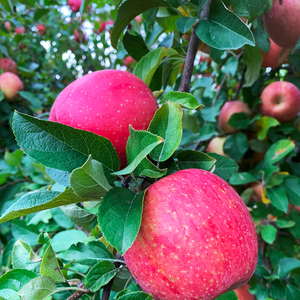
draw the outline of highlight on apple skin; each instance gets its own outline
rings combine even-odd
[[[129,124],[136,130],[146,130],[158,107],[156,99],[147,85],[138,77],[128,72],[110,69],[90,73],[78,79],[69,85],[59,94],[52,107],[50,113],[49,120],[64,124],[76,128],[89,131],[104,137],[108,138],[116,149],[121,161],[121,167],[126,166],[126,145],[129,134]]]
[[[8,101],[14,101],[18,96],[18,92],[24,88],[23,83],[19,77],[15,74],[10,72],[6,72],[0,75],[0,89],[3,93],[4,94],[4,98]]]
[[[124,255],[126,264],[136,281],[147,293],[151,293],[155,299],[164,300],[212,300],[229,290],[233,290],[247,283],[254,273],[257,261],[257,239],[254,225],[247,208],[241,198],[229,184],[213,173],[198,169],[187,169],[179,171],[161,179],[153,184],[146,190],[141,225],[138,235],[133,244]]]
[[[13,73],[17,75],[18,73],[17,65],[12,59],[6,58],[5,58],[4,57],[0,59],[0,69],[4,72],[9,72]]]
[[[297,115],[300,111],[300,92],[298,88],[293,84],[289,82],[285,81],[278,81],[272,83],[265,87],[261,95],[262,104],[261,107],[261,112],[263,115],[272,117],[276,119],[280,122],[287,122],[293,120]]]
[[[223,147],[226,140],[226,138],[224,137],[214,137],[209,143],[206,149],[206,152],[211,152],[216,153],[220,155],[227,156],[224,154]]]
[[[300,28],[299,24],[300,16],[300,0],[284,0],[284,1],[274,0],[270,12],[264,13],[264,26],[268,34],[273,41],[278,45],[284,48],[293,48],[300,36]]]
[[[234,100],[236,101],[227,101],[223,106],[219,114],[218,121],[219,126],[221,130],[225,133],[230,133],[235,132],[238,130],[227,123],[232,115],[236,113],[243,113],[250,114],[250,110],[247,104],[239,100]]]
[[[44,35],[46,33],[46,29],[44,25],[40,24],[39,24],[35,27],[37,27],[38,32],[40,35]]]
[[[16,27],[15,30],[16,35],[17,34],[21,34],[25,33],[26,30],[24,26],[20,27]]]
[[[270,49],[268,53],[261,51],[263,56],[262,67],[266,68],[268,67],[272,68],[276,68],[283,64],[287,57],[288,57],[290,50],[289,48],[283,48],[277,45],[274,41],[270,39]]]

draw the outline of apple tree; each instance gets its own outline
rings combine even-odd
[[[300,6],[297,0],[226,0],[72,1],[15,1],[5,0],[0,2],[1,37],[0,56],[17,64],[16,74],[24,84],[15,91],[13,99],[7,95],[11,80],[1,81],[4,74],[12,71],[12,63],[1,65],[0,86],[1,139],[0,178],[1,212],[0,223],[1,258],[0,299],[139,299],[237,299],[241,300],[300,299],[299,255],[300,231],[300,50]]]

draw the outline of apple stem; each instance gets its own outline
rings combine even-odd
[[[178,89],[179,92],[188,92],[190,91],[191,83],[191,79],[194,67],[194,65],[196,54],[198,50],[199,39],[195,31],[198,23],[196,23],[193,27],[190,42],[188,48],[185,62],[182,76],[179,88]],[[204,5],[200,15],[200,19],[202,20],[208,18],[210,7],[212,0],[208,0],[206,4]]]

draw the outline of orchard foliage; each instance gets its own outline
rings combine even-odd
[[[145,189],[159,179],[183,169],[196,168],[211,171],[225,180],[241,195],[254,221],[259,245],[259,257],[255,273],[249,282],[251,293],[259,300],[300,299],[300,115],[287,123],[261,113],[261,92],[274,81],[289,81],[300,89],[300,39],[279,67],[262,67],[264,54],[270,52],[270,40],[263,23],[263,15],[271,9],[273,0],[197,0],[183,1],[171,0],[81,1],[80,12],[72,12],[64,0],[17,1],[0,0],[0,57],[11,58],[18,66],[18,75],[25,86],[15,101],[8,101],[0,90],[0,206],[1,212],[0,223],[1,262],[0,299],[83,299],[153,299],[134,282],[122,256],[134,242],[140,227]],[[90,72],[104,69],[119,69],[131,72],[141,79],[150,87],[160,105],[147,130],[138,131],[131,127],[127,147],[127,166],[121,169],[118,155],[108,139],[83,130],[48,121],[49,111],[58,94],[74,80]],[[223,105],[230,100],[240,100],[248,105],[250,113],[233,113],[228,122],[235,132],[223,133],[219,125],[218,117]],[[220,149],[205,150],[214,137],[226,138]],[[230,291],[217,299],[238,299],[236,292]],[[16,33],[22,26],[25,32]]]

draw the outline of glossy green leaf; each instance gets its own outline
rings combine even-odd
[[[115,276],[117,271],[113,263],[106,261],[100,261],[90,269],[90,270],[86,276],[85,281],[85,285],[90,291],[95,292],[105,285]]]
[[[90,4],[91,0],[82,0],[81,3],[80,10],[80,14],[82,15],[84,11],[85,11],[89,4]]]
[[[196,168],[205,170],[209,170],[213,167],[217,160],[211,157],[207,154],[202,152],[191,150],[186,150],[181,152],[177,155],[177,157],[178,161],[176,163],[178,166],[180,170],[192,168]]]
[[[285,212],[286,213],[288,209],[288,199],[284,189],[283,186],[279,185],[281,186],[275,186],[269,189],[267,187],[266,192],[267,196],[270,200],[272,205],[281,211]]]
[[[117,187],[110,190],[104,197],[99,209],[98,216],[98,221],[102,232],[106,240],[119,251],[122,256],[129,248],[130,248],[137,236],[140,227],[143,203],[144,192],[137,194],[127,189]]]
[[[256,181],[255,176],[254,178],[252,174],[245,172],[239,172],[241,173],[237,173],[230,177],[230,181],[229,181],[231,185],[241,185],[251,183]]]
[[[4,297],[6,300],[8,296],[11,296],[18,293],[21,288],[33,279],[37,277],[39,275],[38,274],[29,270],[23,269],[14,269],[7,272],[0,277],[0,296]]]
[[[106,194],[111,187],[106,179],[102,164],[94,159],[92,159],[90,155],[88,159],[83,166],[72,171],[70,178],[70,183],[71,187],[76,194],[81,197],[88,197],[93,198],[98,200]]]
[[[227,137],[223,147],[224,152],[237,162],[241,162],[241,160],[245,153],[247,152],[248,148],[247,136],[245,134],[241,133],[234,133]]]
[[[198,100],[192,94],[188,93],[173,91],[166,93],[163,97],[161,101],[161,103],[165,103],[167,101],[171,102],[175,102],[181,106],[183,108],[185,108],[191,110],[198,110],[204,107],[204,105],[199,105]]]
[[[19,149],[12,152],[6,151],[4,155],[4,159],[6,163],[10,166],[16,166],[16,167],[20,165],[23,155],[23,151]]]
[[[185,33],[189,30],[190,30],[193,25],[197,20],[197,17],[191,17],[193,18],[187,17],[182,17],[178,19],[177,19],[175,23],[176,23],[176,26],[181,33]]]
[[[240,15],[245,16],[249,15],[251,19],[252,18],[255,18],[262,14],[265,10],[267,6],[267,1],[269,0],[231,0],[232,9]]]
[[[113,47],[117,49],[117,44],[119,37],[124,29],[129,23],[133,19],[140,14],[150,9],[158,7],[167,7],[170,5],[166,1],[160,0],[150,0],[146,1],[134,0],[123,0],[118,9],[117,15],[111,35],[111,42]]]
[[[250,87],[258,80],[260,73],[262,61],[262,56],[261,51],[258,47],[254,47],[246,45],[244,47],[243,61],[247,67],[245,75],[245,80],[244,87]]]
[[[222,178],[222,179],[227,180],[233,175],[237,173],[238,169],[239,168],[237,163],[233,160],[224,156],[214,153],[208,153],[209,156],[217,160],[214,166],[214,170],[213,173],[217,175]]]
[[[290,140],[284,139],[285,140],[280,140],[271,146],[265,155],[264,160],[267,165],[275,164],[276,163],[283,159],[285,157],[295,149],[295,144],[294,142]]]
[[[221,50],[234,49],[238,49],[247,44],[254,46],[254,38],[251,32],[247,26],[233,13],[226,9],[224,5],[221,0],[216,0],[211,4],[209,18],[201,21],[196,28],[196,32],[198,37],[205,43],[214,48]]]
[[[299,289],[296,287],[292,285],[288,284],[286,287],[286,299],[289,300],[296,300],[300,299],[300,289]]]
[[[114,170],[118,170],[119,166],[119,159],[115,150],[110,141],[105,138],[90,132],[73,128],[59,123],[41,120],[32,117],[22,113],[14,112],[13,130],[19,146],[23,148],[24,152],[46,166],[66,171],[70,171],[83,165],[87,159],[89,155],[100,162],[109,169]]]
[[[149,86],[153,77],[153,76],[163,59],[164,59],[169,56],[177,54],[177,52],[171,48],[166,48],[162,47],[164,48],[158,48],[152,51],[147,54],[139,61],[134,70],[134,74],[140,78]]]
[[[300,262],[299,260],[294,258],[290,258],[286,257],[281,259],[278,264],[278,268],[277,272],[279,276],[280,279],[285,279],[291,271],[300,267]]]
[[[124,35],[123,39],[123,43],[124,47],[128,53],[131,57],[138,61],[144,56],[149,53],[149,50],[142,36],[140,35],[133,35],[131,34],[127,31]]]
[[[147,294],[144,292],[139,291],[137,292],[130,292],[125,294],[118,298],[118,300],[151,300],[154,298],[151,295]]]
[[[273,244],[273,241],[274,243],[276,237],[277,231],[275,227],[271,225],[267,225],[262,227],[261,233],[263,240],[269,244]]]
[[[164,161],[171,157],[179,145],[181,140],[182,134],[182,121],[183,111],[177,103],[171,102],[167,102],[160,107],[156,112],[148,128],[148,131],[161,137],[164,139],[164,143],[155,148],[150,154],[151,158],[157,161]]]
[[[67,189],[62,193],[51,191],[41,190],[30,192],[21,197],[21,198],[6,210],[0,219],[0,223],[14,219],[25,215],[60,206],[65,205],[87,201],[90,199],[79,197],[74,193],[72,189]]]
[[[277,219],[276,222],[276,226],[280,228],[289,228],[293,227],[296,223],[294,221],[290,220],[281,219]]]
[[[160,144],[164,142],[163,138],[150,132],[146,131],[138,131],[133,129],[130,124],[129,129],[130,134],[128,139],[126,148],[128,164],[126,168],[112,174],[117,175],[123,175],[132,173],[147,155]]]
[[[76,262],[80,264],[85,265],[91,266],[101,261],[108,261],[113,262],[117,259],[110,253],[103,243],[99,241],[91,241],[86,244],[80,243],[75,244],[77,245],[72,245],[69,249],[65,251],[62,257],[63,260],[69,262]]]
[[[235,292],[233,291],[229,291],[215,299],[218,300],[239,300]]]
[[[277,126],[281,124],[275,119],[271,117],[267,116],[263,116],[258,120],[256,122],[256,126],[257,124],[260,128],[261,129],[257,132],[257,136],[259,140],[264,140],[266,137],[269,129]]]

